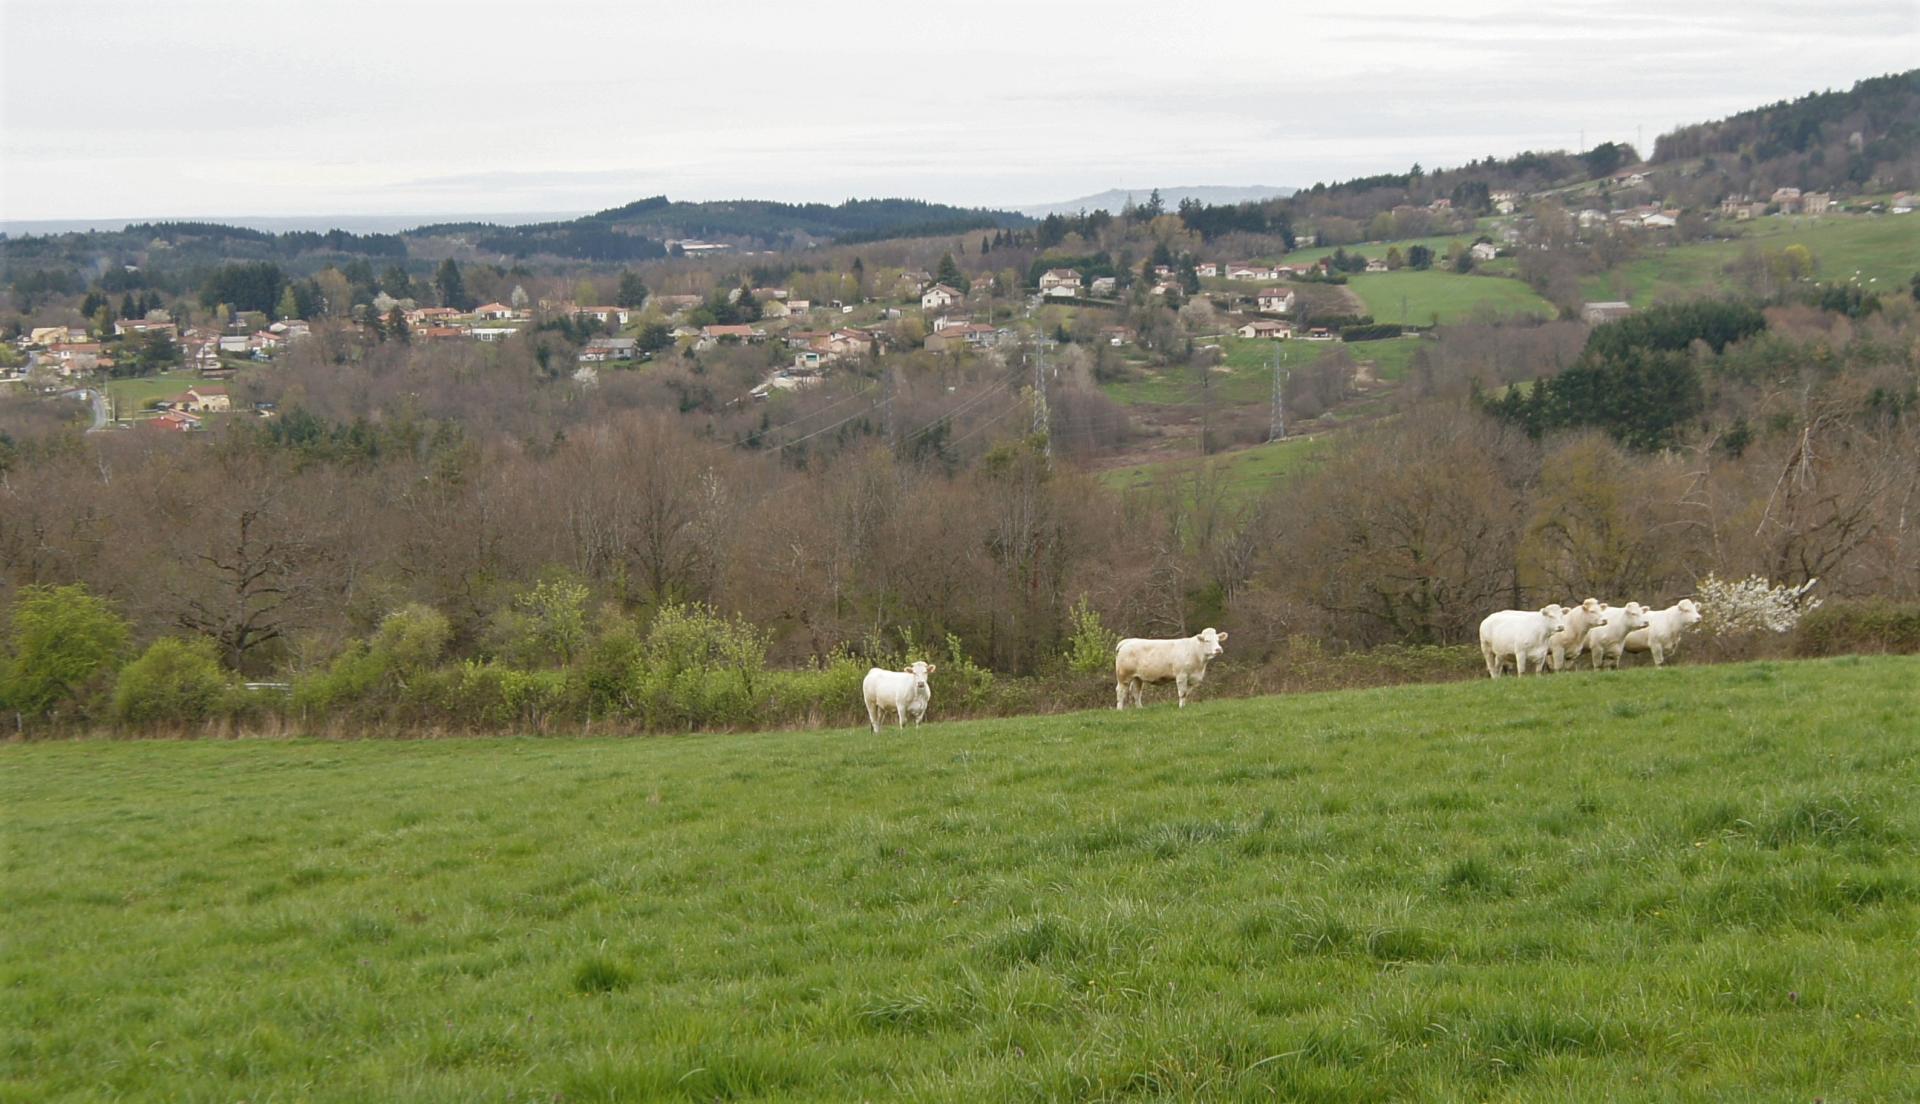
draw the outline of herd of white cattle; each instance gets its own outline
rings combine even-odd
[[[1479,631],[1480,646],[1490,677],[1498,678],[1510,664],[1520,674],[1543,671],[1550,665],[1555,672],[1563,670],[1585,652],[1594,671],[1610,665],[1618,669],[1623,653],[1649,653],[1656,667],[1677,649],[1682,633],[1703,618],[1694,600],[1684,598],[1666,609],[1648,610],[1636,601],[1617,608],[1590,596],[1571,609],[1554,603],[1537,610],[1502,610],[1483,619]]]
[[[1623,653],[1649,652],[1657,667],[1674,651],[1684,630],[1702,619],[1693,600],[1685,598],[1665,610],[1648,610],[1636,601],[1617,608],[1590,597],[1571,609],[1554,603],[1539,610],[1503,610],[1487,616],[1480,625],[1481,650],[1490,676],[1499,677],[1509,664],[1520,674],[1544,671],[1549,664],[1558,672],[1586,652],[1596,670],[1608,665],[1618,667]],[[1221,654],[1229,633],[1209,627],[1194,636],[1171,639],[1126,638],[1115,648],[1115,708],[1142,707],[1145,684],[1173,682],[1181,708],[1204,678],[1208,662]],[[884,718],[893,717],[901,728],[922,723],[932,696],[927,677],[937,669],[932,663],[916,662],[903,670],[869,669],[861,689],[871,727],[878,734]]]

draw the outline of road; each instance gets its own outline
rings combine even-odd
[[[87,432],[101,432],[111,427],[106,396],[102,390],[91,388],[80,389],[81,394],[87,397],[91,403],[93,412],[93,423]]]

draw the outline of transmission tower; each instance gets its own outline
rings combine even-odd
[[[1284,389],[1287,378],[1283,365],[1285,354],[1284,346],[1275,346],[1273,362],[1273,384],[1269,443],[1286,437],[1284,406]]]
[[[1047,387],[1045,345],[1042,337],[1034,361],[1033,434],[1041,438],[1043,455],[1047,461],[1051,462],[1050,418],[1047,403]]]

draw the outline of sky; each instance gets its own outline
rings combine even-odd
[[[965,205],[1014,206],[1068,199],[1110,188],[1214,184],[1287,186],[1612,140],[1644,143],[1674,127],[1920,65],[1920,0],[1747,0],[1618,0],[1613,4],[1456,0],[1452,3],[976,0],[930,6],[847,2],[584,0],[0,0],[0,219],[590,211],[661,193],[680,200],[753,198],[835,202],[849,197],[906,196]]]

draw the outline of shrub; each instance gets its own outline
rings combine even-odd
[[[1341,340],[1348,342],[1358,342],[1399,338],[1404,333],[1404,327],[1396,323],[1374,323],[1359,325],[1351,325],[1340,328]]]
[[[103,678],[117,669],[124,658],[130,636],[128,624],[105,599],[97,598],[78,584],[60,587],[30,586],[20,589],[11,614],[12,639],[0,671],[0,699],[24,717],[36,718],[49,715],[65,704],[82,704],[94,694]]]
[[[511,608],[500,612],[495,618],[494,633],[502,657],[520,666],[570,665],[586,643],[587,635],[586,602],[590,593],[585,585],[568,576],[558,575],[541,581],[515,599]]]
[[[214,642],[205,638],[188,639],[160,638],[120,673],[113,696],[113,715],[128,724],[183,724],[203,720],[217,712],[232,683],[220,665]]]
[[[1702,625],[1711,635],[1724,636],[1764,631],[1783,633],[1790,632],[1805,614],[1818,608],[1822,602],[1808,593],[1818,580],[1811,580],[1797,587],[1771,583],[1759,574],[1740,581],[1725,581],[1710,573],[1696,586],[1696,600],[1702,616]]]
[[[1863,652],[1920,653],[1920,604],[1877,600],[1833,602],[1810,613],[1799,622],[1794,642],[1796,653],[1803,656],[1820,656]]]
[[[764,682],[766,642],[763,632],[742,617],[728,618],[707,605],[673,605],[662,607],[649,627],[642,648],[636,703],[648,726],[678,728],[750,724],[756,719],[756,698]]]
[[[402,677],[428,669],[438,662],[451,635],[451,626],[446,616],[426,604],[412,603],[390,613],[381,622],[370,642],[370,650],[383,658],[386,668]]]
[[[1069,646],[1065,656],[1067,666],[1073,671],[1090,674],[1109,671],[1113,668],[1115,650],[1119,640],[1117,633],[1107,629],[1099,615],[1083,594],[1069,612]]]

